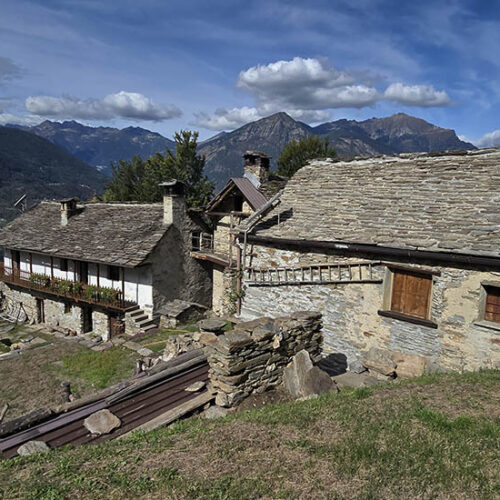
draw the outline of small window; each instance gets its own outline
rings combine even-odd
[[[120,278],[120,268],[116,266],[108,266],[108,279],[114,281],[118,281]]]
[[[432,277],[415,273],[398,271],[393,271],[392,291],[390,309],[391,311],[403,314],[409,316],[422,319],[429,319],[432,283]]]
[[[67,272],[68,270],[68,260],[66,259],[60,259],[60,270],[64,272]]]
[[[485,297],[485,303],[484,320],[493,322],[500,323],[500,287],[486,286],[485,289],[486,294]]]
[[[71,303],[67,302],[65,303],[64,304],[64,312],[65,314],[69,314],[72,313],[73,308]]]

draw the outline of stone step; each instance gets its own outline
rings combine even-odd
[[[130,317],[135,319],[136,318],[140,316],[145,315],[145,312],[141,309],[140,308],[134,311],[129,314]]]
[[[148,318],[146,318],[146,319],[139,322],[136,322],[136,325],[141,329],[143,329],[148,326],[152,325],[155,327],[156,327],[156,323],[155,321]]]
[[[136,325],[140,325],[142,322],[146,321],[150,321],[150,317],[145,314],[141,314],[143,315],[135,317],[133,319],[136,324]]]

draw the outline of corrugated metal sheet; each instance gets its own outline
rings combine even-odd
[[[39,440],[45,442],[51,448],[70,444],[97,443],[120,436],[189,400],[199,396],[200,392],[189,392],[184,389],[196,381],[208,382],[208,364],[205,357],[201,356],[199,362],[191,363],[191,366],[163,379],[153,381],[151,385],[142,385],[135,391],[129,389],[123,398],[105,398],[57,416],[26,430],[17,433],[0,440],[0,449],[4,458],[10,458],[17,455],[17,449],[24,443],[31,440]],[[122,422],[122,426],[109,434],[98,436],[93,435],[84,427],[83,422],[86,417],[97,411],[106,408],[117,416]]]
[[[257,210],[267,202],[266,198],[252,183],[249,179],[245,178],[231,178],[231,180],[237,187],[242,193],[254,210]]]

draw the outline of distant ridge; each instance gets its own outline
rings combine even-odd
[[[95,193],[101,193],[108,178],[63,149],[40,137],[22,130],[0,126],[0,227],[20,213],[12,206],[22,195],[27,194],[28,205],[31,206],[43,199],[59,199],[71,196],[76,196],[83,200],[90,198]]]
[[[342,119],[313,127],[295,120],[285,113],[281,112],[250,123],[230,132],[221,132],[199,144],[199,153],[206,155],[206,174],[221,187],[229,177],[242,175],[242,154],[249,149],[263,150],[273,157],[273,165],[282,149],[289,141],[312,135],[327,136],[337,151],[338,156],[348,158],[381,154],[397,154],[405,152],[425,152],[464,149],[477,149],[471,144],[460,140],[454,130],[441,128],[418,118],[402,113],[383,118],[373,118],[361,121]],[[138,127],[129,127],[121,130],[109,127],[89,127],[74,121],[59,123],[46,120],[38,125],[23,129],[51,141],[87,163],[110,175],[110,163],[122,159],[129,160],[135,155],[147,158],[168,148],[174,149],[175,143],[157,133]]]

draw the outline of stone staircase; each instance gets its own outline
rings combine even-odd
[[[125,316],[125,334],[133,335],[139,332],[145,332],[154,328],[158,327],[159,318],[155,318],[151,319],[146,313],[146,312],[137,305],[130,309],[126,311]]]

